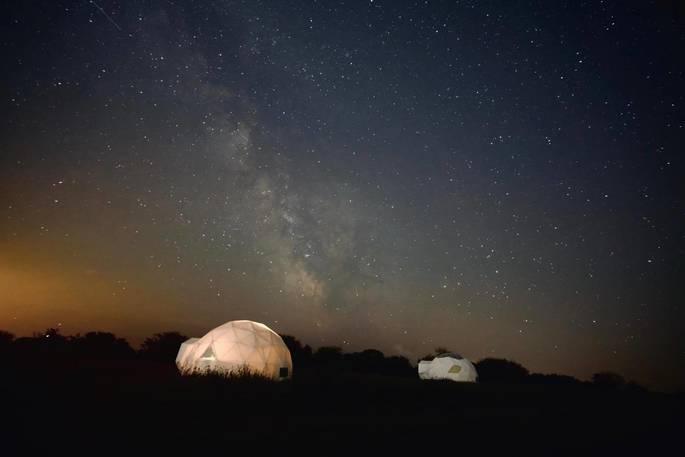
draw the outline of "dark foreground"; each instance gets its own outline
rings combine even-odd
[[[208,449],[215,455],[228,455],[247,444],[258,454],[275,453],[284,457],[309,450],[321,455],[358,453],[364,456],[374,448],[386,455],[392,453],[419,454],[503,451],[508,454],[577,455],[660,455],[673,448],[682,426],[683,396],[634,391],[605,391],[591,386],[467,385],[445,382],[422,382],[417,379],[366,375],[303,374],[288,382],[274,383],[256,379],[227,380],[214,377],[180,377],[172,364],[144,361],[108,362],[73,361],[48,364],[36,363],[5,366],[0,386],[2,393],[2,455],[78,453],[132,455],[148,452],[152,455],[177,454],[196,455]]]

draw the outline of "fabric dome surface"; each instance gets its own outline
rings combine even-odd
[[[478,375],[475,367],[469,360],[455,354],[442,354],[429,361],[420,361],[418,367],[418,374],[421,379],[443,379],[461,382],[476,382]]]
[[[292,360],[289,350],[279,335],[264,324],[246,320],[228,322],[210,331],[200,339],[192,338],[183,343],[179,349],[176,360],[177,366],[182,373],[187,374],[202,372],[215,372],[232,373],[245,368],[251,372],[261,374],[273,379],[291,378],[292,372]]]

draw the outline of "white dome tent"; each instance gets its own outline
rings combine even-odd
[[[420,361],[418,365],[418,374],[421,379],[428,379],[439,380],[443,379],[461,382],[477,382],[478,375],[475,367],[470,361],[455,353],[443,353],[438,355],[431,361]]]
[[[292,377],[292,361],[290,352],[280,336],[264,324],[246,320],[237,320],[228,322],[210,331],[201,338],[190,338],[180,346],[176,359],[177,368],[184,374],[212,372],[227,373],[236,373],[240,370],[245,368],[253,373],[260,374],[272,379],[284,379]]]

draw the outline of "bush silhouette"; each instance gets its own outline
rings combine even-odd
[[[168,331],[170,332],[155,333],[152,337],[146,338],[142,344],[139,352],[142,358],[164,361],[174,361],[179,350],[181,344],[189,338],[176,331]]]
[[[625,379],[620,375],[616,373],[612,372],[599,372],[592,375],[592,381],[595,386],[605,389],[618,389],[623,387],[626,383]]]
[[[303,345],[296,337],[289,335],[282,335],[281,337],[288,348],[291,354],[293,365],[297,367],[298,371],[302,369],[306,369],[312,365],[312,348],[308,345]]]
[[[116,337],[114,334],[107,332],[89,332],[82,336],[80,334],[70,338],[70,342],[73,348],[75,355],[85,358],[110,359],[122,359],[131,358],[135,355],[135,351],[131,347],[125,339]]]
[[[552,374],[546,374],[534,373],[529,375],[526,381],[528,383],[540,385],[559,386],[578,386],[582,384],[582,382],[574,377],[566,375]]]
[[[316,351],[313,356],[314,360],[318,365],[323,366],[334,364],[342,360],[342,350],[340,347],[332,346],[323,346]]]
[[[416,369],[412,366],[407,358],[402,356],[391,356],[384,359],[382,366],[381,374],[396,376],[411,377],[417,376]]]
[[[345,365],[350,371],[365,373],[377,373],[381,371],[385,358],[384,354],[380,351],[372,349],[367,349],[360,352],[346,354],[344,355]]]
[[[0,330],[0,351],[5,351],[9,350],[14,340],[14,334],[11,333],[3,330]]]
[[[433,353],[430,353],[420,358],[417,362],[417,363],[423,361],[431,361],[440,354],[449,353],[454,352],[452,351],[451,351],[447,348],[443,346],[439,346],[435,348]]]
[[[475,364],[478,374],[478,381],[482,383],[500,384],[511,383],[521,383],[526,381],[529,373],[527,369],[516,362],[505,359],[491,358],[486,358]]]
[[[63,336],[58,328],[47,328],[44,332],[38,333],[34,333],[32,337],[19,338],[14,341],[13,348],[17,353],[26,352],[37,355],[41,355],[51,357],[62,357],[68,355],[71,351],[71,346],[67,337]]]

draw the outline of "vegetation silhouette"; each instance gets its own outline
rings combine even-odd
[[[138,353],[144,358],[163,361],[166,360],[174,360],[182,343],[188,339],[188,337],[176,331],[170,331],[166,332],[158,333],[144,340]]]
[[[225,371],[214,371],[207,368],[203,370],[195,370],[184,373],[185,374],[191,376],[216,379],[216,380],[233,382],[237,381],[250,383],[257,382],[272,382],[272,379],[260,372],[251,369],[246,363],[231,370]]]
[[[523,383],[529,380],[529,371],[519,363],[505,359],[493,358],[485,358],[475,364],[478,374],[478,381],[481,383]]]
[[[450,353],[454,353],[455,352],[450,350],[446,347],[442,346],[439,346],[435,348],[433,352],[425,355],[417,360],[417,363],[421,361],[431,361],[436,357],[442,354]]]
[[[298,369],[307,369],[311,367],[313,353],[312,348],[308,345],[303,345],[296,337],[289,335],[281,335],[282,339],[290,351],[293,365],[298,367]]]
[[[76,335],[69,340],[75,354],[80,357],[92,359],[127,359],[135,357],[135,352],[125,339],[116,337],[114,334],[107,332],[101,332],[96,331],[90,332],[83,335]]]
[[[343,355],[341,347],[331,346],[321,346],[313,355],[313,361],[322,367],[333,367],[339,364],[343,359]]]
[[[626,383],[625,379],[620,375],[616,373],[610,372],[601,372],[593,374],[592,379],[593,384],[599,387],[606,389],[618,389],[624,386]]]
[[[375,441],[402,447],[425,437],[468,436],[468,441],[482,453],[491,448],[538,448],[547,454],[603,454],[653,452],[678,434],[678,424],[682,423],[683,395],[650,392],[612,372],[597,373],[589,383],[565,375],[529,373],[525,367],[511,360],[487,358],[476,363],[481,378],[479,384],[420,381],[415,368],[405,357],[387,356],[374,348],[348,354],[333,345],[314,349],[290,335],[282,336],[294,359],[293,379],[277,382],[242,367],[230,373],[198,373],[182,377],[173,362],[184,336],[178,332],[160,332],[146,339],[137,351],[113,333],[95,331],[73,336],[64,336],[54,327],[28,337],[17,337],[7,332],[0,332],[0,348],[7,363],[0,379],[0,391],[12,393],[4,399],[4,417],[12,419],[0,429],[3,450],[16,446],[29,453],[48,452],[56,448],[90,451],[105,442],[114,450],[127,453],[137,441],[157,452],[223,451],[238,442],[289,443],[302,447],[323,439],[348,452]],[[436,353],[450,352],[444,348],[436,348]]]
[[[0,352],[4,352],[9,350],[10,349],[15,337],[12,333],[2,330],[0,330]]]

